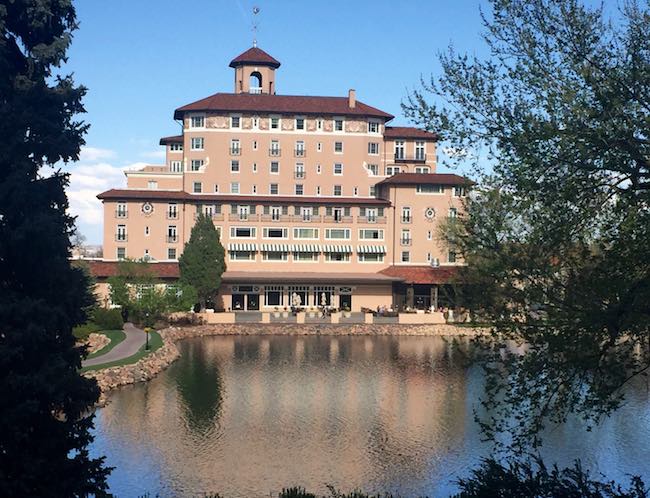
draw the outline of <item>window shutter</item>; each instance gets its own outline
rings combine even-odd
[[[250,214],[255,214],[256,210],[256,205],[251,205],[249,206],[250,212],[249,210]]]

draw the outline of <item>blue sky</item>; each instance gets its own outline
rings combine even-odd
[[[125,185],[123,169],[164,162],[163,148],[158,145],[159,137],[178,133],[180,129],[172,117],[175,108],[219,91],[232,92],[233,74],[228,61],[252,45],[251,17],[253,5],[260,7],[258,45],[283,63],[277,73],[276,90],[281,94],[346,95],[349,88],[355,88],[359,100],[395,115],[394,124],[406,124],[399,105],[409,90],[417,86],[421,75],[440,74],[436,54],[452,43],[458,51],[481,55],[484,47],[480,34],[479,0],[350,1],[186,0],[182,2],[167,0],[112,0],[108,2],[76,1],[80,26],[74,37],[65,70],[74,72],[76,82],[88,87],[85,119],[91,126],[80,161],[67,168],[72,174],[69,192],[72,213],[78,216],[78,227],[91,243],[101,243],[101,204],[94,198],[100,191]]]

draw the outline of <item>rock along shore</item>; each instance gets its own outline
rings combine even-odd
[[[163,341],[163,345],[134,364],[84,372],[83,376],[96,379],[101,392],[98,406],[104,406],[108,400],[108,393],[113,389],[122,386],[150,380],[176,360],[181,355],[175,343],[184,339],[209,336],[230,336],[234,335],[253,336],[281,335],[286,336],[324,335],[341,336],[462,336],[471,337],[485,332],[484,329],[460,327],[448,324],[280,324],[221,324],[186,326],[180,327],[173,326],[158,331]]]

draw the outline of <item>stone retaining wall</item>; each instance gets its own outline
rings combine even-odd
[[[98,405],[103,406],[107,401],[107,395],[110,390],[125,385],[148,381],[175,361],[181,355],[175,343],[183,339],[208,336],[252,335],[279,335],[290,336],[323,335],[349,336],[353,335],[370,336],[471,336],[486,332],[484,329],[460,327],[447,324],[434,325],[378,324],[259,324],[215,324],[180,327],[171,327],[158,331],[164,343],[161,348],[143,358],[135,364],[85,372],[86,377],[96,379],[102,393]]]

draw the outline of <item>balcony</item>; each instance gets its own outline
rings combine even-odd
[[[115,217],[123,219],[128,218],[128,211],[124,210],[116,210],[115,213]]]
[[[126,233],[119,233],[115,234],[115,241],[120,242],[125,242],[129,239],[128,238]]]
[[[232,147],[228,150],[230,150],[230,155],[235,156],[237,156],[241,155],[241,148],[239,147]]]
[[[288,222],[292,221],[292,216],[287,214],[272,213],[270,214],[262,214],[260,217],[261,221],[284,222]]]
[[[412,217],[410,216],[402,216],[401,219],[401,223],[408,224],[410,224],[412,221]]]
[[[228,215],[228,221],[259,221],[259,215],[255,214],[244,213],[240,213],[232,214],[232,213]]]
[[[394,154],[394,161],[397,163],[427,163],[427,155],[425,154],[405,155],[407,154]]]
[[[325,223],[352,223],[353,221],[353,217],[351,216],[340,216],[326,215],[322,217],[322,221]]]
[[[386,217],[384,216],[358,216],[357,218],[357,222],[359,223],[380,224],[386,224]]]
[[[293,222],[304,223],[316,223],[320,222],[323,218],[319,215],[313,214],[296,214],[298,215],[294,215],[292,220]]]
[[[279,148],[273,148],[273,147],[269,149],[269,155],[273,157],[279,157],[281,154],[281,149]]]
[[[179,240],[178,239],[177,235],[167,235],[166,239],[168,243],[175,243]]]
[[[250,87],[249,89],[249,93],[252,94],[261,94],[262,92],[262,87]]]
[[[305,179],[306,177],[306,172],[303,170],[295,170],[294,173],[294,179]]]
[[[400,241],[400,245],[403,246],[410,246],[412,242],[412,240],[409,236],[409,238],[401,238]]]
[[[294,156],[297,157],[305,157],[306,155],[306,150],[303,148],[299,148],[294,150]]]
[[[167,211],[166,216],[166,218],[170,220],[174,220],[178,219],[178,212],[176,211]]]

